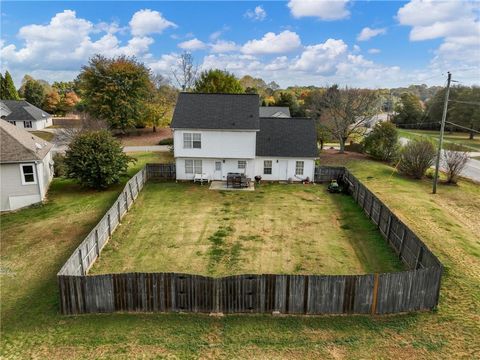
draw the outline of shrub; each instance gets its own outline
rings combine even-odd
[[[65,155],[64,155],[60,153],[56,153],[53,157],[52,159],[54,162],[53,169],[54,167],[54,176],[57,177],[64,177],[66,174]]]
[[[158,144],[161,145],[173,145],[173,138],[167,138],[160,140]]]
[[[350,142],[350,144],[349,145],[345,145],[345,150],[351,152],[363,153],[363,145],[358,143]]]
[[[422,139],[415,139],[408,142],[409,143],[402,148],[400,155],[400,161],[398,167],[399,171],[404,174],[412,177],[418,179],[422,178],[429,167],[433,164],[436,154],[434,145],[430,141]]]
[[[447,183],[456,183],[458,176],[461,172],[465,166],[469,158],[469,154],[463,146],[455,144],[448,144],[445,148],[443,154],[443,160],[442,167],[444,167],[446,171],[447,177]]]
[[[389,162],[393,162],[398,158],[400,147],[398,140],[398,134],[395,125],[389,122],[380,122],[375,125],[372,131],[368,134],[364,140],[364,151],[376,159]]]
[[[113,184],[117,183],[122,175],[126,174],[129,162],[135,161],[124,153],[119,141],[118,141],[106,130],[83,132],[74,137],[66,153],[65,162],[67,173],[67,177],[75,179],[84,186],[99,189],[104,189]]]

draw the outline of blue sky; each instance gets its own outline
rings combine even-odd
[[[451,70],[455,78],[466,84],[480,84],[480,31],[478,2],[434,2],[421,0],[403,1],[313,1],[292,0],[288,1],[170,2],[72,2],[2,2],[1,15],[1,68],[11,72],[17,85],[25,73],[50,81],[74,79],[82,65],[96,52],[108,56],[133,55],[143,61],[155,72],[170,76],[181,51],[191,51],[201,69],[218,68],[229,70],[239,76],[250,74],[282,85],[325,85],[334,83],[372,88],[402,86],[414,83],[443,84],[447,71]]]

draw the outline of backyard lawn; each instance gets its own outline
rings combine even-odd
[[[147,184],[132,209],[122,221],[122,225],[104,249],[100,258],[92,268],[92,273],[138,272],[180,272],[215,276],[248,273],[350,274],[394,271],[402,268],[397,258],[385,242],[376,228],[363,213],[350,196],[339,194],[329,194],[324,185],[295,185],[261,184],[254,192],[212,191],[206,186],[157,182]]]
[[[469,134],[462,132],[454,132],[450,133],[447,129],[444,135],[444,139],[445,143],[453,143],[463,145],[467,150],[472,151],[480,151],[480,135],[476,134],[475,138],[472,140],[469,139]],[[426,138],[430,139],[434,141],[438,141],[439,137],[439,131],[426,130],[408,129],[403,129],[397,128],[399,136],[411,139],[416,138]]]
[[[44,140],[51,142],[53,139],[55,135],[54,133],[46,131],[31,131],[31,133],[39,137]]]
[[[69,181],[55,180],[49,193],[47,204],[1,216],[1,273],[1,321],[0,358],[94,359],[99,358],[219,358],[345,359],[384,358],[407,359],[431,359],[478,358],[480,351],[480,236],[480,186],[461,180],[458,186],[440,186],[437,195],[431,195],[431,180],[415,181],[399,176],[390,166],[360,158],[351,160],[340,155],[321,159],[322,163],[345,164],[418,233],[445,266],[438,310],[434,312],[388,316],[351,316],[285,317],[233,315],[221,318],[189,314],[116,314],[65,316],[59,314],[56,274],[66,259],[118,196],[121,185],[104,192],[84,190]],[[146,161],[163,161],[156,155],[137,155],[141,161],[135,165],[137,169]],[[223,199],[219,208],[225,207]]]

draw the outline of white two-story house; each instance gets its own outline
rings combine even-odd
[[[313,180],[315,161],[318,153],[314,120],[299,118],[260,118],[259,113],[259,97],[255,94],[214,94],[180,93],[171,124],[174,141],[174,154],[176,165],[176,175],[178,180],[192,180],[196,174],[203,174],[210,180],[225,180],[229,172],[244,173],[252,179],[257,175],[268,181],[286,180],[301,181],[308,177]]]

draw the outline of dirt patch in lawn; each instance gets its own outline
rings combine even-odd
[[[153,132],[152,128],[145,128],[141,129],[135,129],[129,130],[127,134],[119,134],[115,135],[121,142],[123,146],[147,146],[158,145],[161,140],[173,137],[172,132],[170,128],[157,128],[156,132]]]

